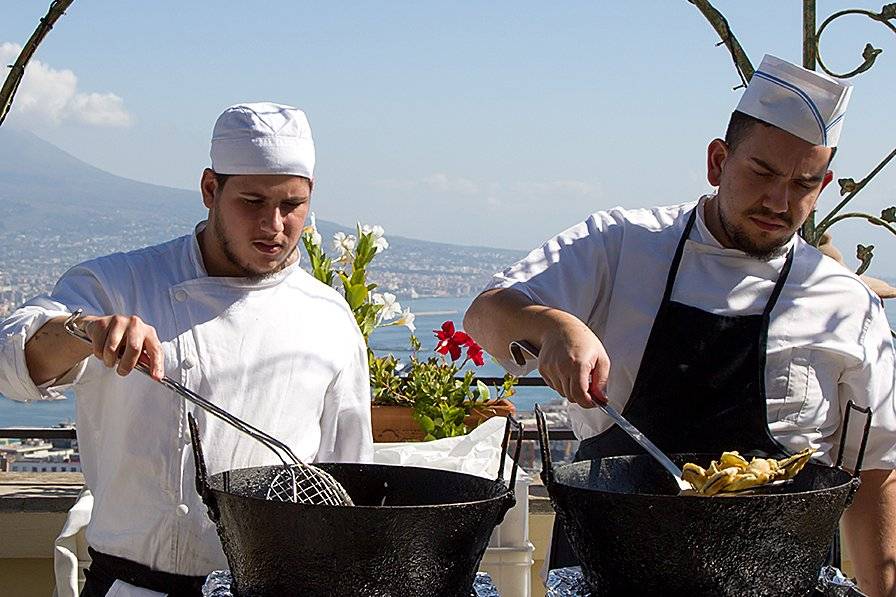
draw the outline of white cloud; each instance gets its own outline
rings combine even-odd
[[[10,119],[27,128],[44,128],[48,126],[57,126],[67,120],[93,126],[120,127],[130,126],[133,119],[124,106],[122,98],[113,93],[79,92],[77,76],[69,69],[57,70],[38,60],[32,58],[26,67],[25,74],[13,102]],[[15,61],[22,49],[19,45],[7,42],[0,44],[0,64],[10,64]]]
[[[451,177],[444,173],[435,173],[420,179],[386,179],[373,182],[374,186],[387,190],[402,191],[425,191],[439,193],[453,193],[463,195],[476,195],[480,192],[479,187],[476,183],[468,179]]]
[[[462,178],[452,178],[443,173],[437,173],[425,178],[421,181],[424,187],[431,191],[456,193],[463,195],[473,195],[478,194],[479,190],[478,185],[474,182],[468,179]]]
[[[386,179],[372,182],[375,187],[393,191],[410,191],[436,193],[449,193],[454,195],[480,198],[484,196],[487,204],[494,207],[507,203],[518,202],[522,200],[549,197],[571,199],[587,197],[599,197],[602,193],[600,185],[590,182],[574,180],[532,181],[519,181],[511,183],[496,182],[480,183],[466,178],[454,177],[444,173],[435,173],[419,179]]]

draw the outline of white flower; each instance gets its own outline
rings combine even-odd
[[[376,225],[361,225],[360,229],[362,234],[372,234],[375,239],[382,237],[384,234],[384,230],[382,226]]]
[[[311,243],[315,246],[321,246],[322,241],[322,237],[318,231],[316,227],[316,221],[314,212],[311,212],[310,217],[310,224],[304,227],[303,232],[303,236],[310,235]]]
[[[417,327],[414,325],[415,315],[410,312],[410,308],[405,308],[400,317],[389,325],[403,326],[407,327],[411,333],[414,333]]]
[[[336,232],[333,237],[333,245],[338,254],[337,261],[345,263],[350,263],[354,260],[353,252],[355,248],[357,240],[354,235],[347,235],[342,232]]]
[[[368,235],[372,236],[374,243],[373,243],[377,253],[384,251],[389,247],[389,243],[384,237],[384,230],[382,226],[376,225],[362,225],[358,225],[359,234]]]
[[[382,309],[378,312],[378,317],[379,321],[388,321],[395,318],[397,315],[401,314],[401,306],[396,300],[396,295],[389,293],[384,293],[382,294],[376,293],[372,295],[372,301],[374,304],[383,305]]]

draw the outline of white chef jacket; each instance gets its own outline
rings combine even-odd
[[[848,399],[875,411],[863,468],[896,469],[896,409],[894,403],[894,352],[889,326],[880,301],[855,275],[796,236],[790,243],[796,245],[793,265],[771,317],[768,334],[766,371],[767,419],[773,437],[792,452],[812,446],[821,460],[830,463],[839,446],[841,423]],[[604,344],[611,362],[607,391],[609,402],[621,412],[630,396],[653,322],[659,309],[672,259],[690,211],[698,202],[635,211],[619,208],[597,213],[551,239],[505,271],[494,276],[490,287],[513,287],[537,303],[567,311],[585,322]],[[735,249],[724,248],[707,229],[703,213],[706,196],[699,201],[696,223],[685,246],[671,299],[716,314],[762,314],[784,262],[785,255],[764,262]],[[611,426],[612,421],[598,409],[585,409],[573,404],[567,405],[573,430],[580,439],[595,436]],[[855,462],[865,416],[853,412],[844,454],[846,466]],[[523,369],[504,362],[504,366],[518,375],[532,370],[534,363]],[[687,400],[688,396],[668,396],[672,400]]]
[[[92,517],[86,532],[88,543],[99,551],[129,559],[166,572],[200,576],[227,566],[217,534],[195,489],[194,466],[186,415],[191,411],[197,419],[209,473],[279,462],[265,447],[139,373],[121,377],[92,356],[49,387],[35,387],[24,361],[24,343],[49,319],[82,307],[86,314],[134,314],[155,327],[163,346],[165,373],[240,418],[289,445],[299,458],[308,461],[369,461],[372,457],[369,380],[366,347],[344,298],[303,271],[296,263],[261,281],[207,276],[195,233],[153,247],[99,258],[71,268],[59,281],[51,295],[33,299],[0,325],[0,394],[24,401],[62,398],[61,391],[74,383],[77,399],[77,425],[83,472],[95,499]]]

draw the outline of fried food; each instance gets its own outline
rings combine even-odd
[[[684,479],[692,485],[697,493],[708,496],[746,490],[780,480],[792,479],[806,465],[815,450],[808,448],[800,452],[781,460],[758,458],[753,458],[749,463],[736,451],[724,452],[718,460],[713,460],[709,467],[705,469],[694,463],[686,463],[682,469]]]

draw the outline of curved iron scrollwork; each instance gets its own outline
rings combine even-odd
[[[862,9],[849,9],[836,12],[823,21],[818,28],[814,38],[815,54],[818,65],[824,72],[834,77],[844,79],[853,77],[870,69],[883,50],[876,48],[871,43],[866,43],[862,53],[863,62],[853,70],[842,74],[836,73],[829,69],[823,62],[820,51],[820,39],[823,32],[834,20],[849,15],[862,15],[883,24],[896,34],[896,26],[889,21],[896,19],[896,3],[891,3],[883,6],[880,12],[876,13]]]
[[[865,219],[870,223],[885,228],[896,236],[896,208],[892,207],[884,209],[879,217],[860,212],[840,213],[896,155],[895,148],[864,178],[857,182],[852,178],[839,179],[840,191],[843,198],[817,225],[812,227],[809,241],[816,245],[820,243],[826,230],[836,223],[851,218]],[[867,42],[862,53],[863,62],[851,71],[844,73],[835,73],[823,61],[820,49],[821,36],[827,27],[836,19],[850,15],[860,15],[882,24],[896,35],[896,26],[893,22],[896,18],[896,3],[885,4],[878,13],[863,9],[846,9],[834,13],[823,21],[811,39],[804,39],[804,44],[812,44],[818,66],[827,74],[840,79],[851,78],[870,69],[883,50],[876,48]],[[867,270],[873,256],[873,245],[866,246],[861,244],[857,246],[856,257],[862,262],[856,273],[861,274]]]

